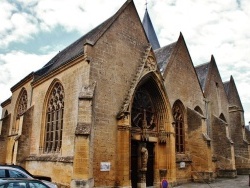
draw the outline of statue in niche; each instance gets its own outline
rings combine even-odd
[[[141,170],[146,171],[147,171],[147,167],[148,157],[148,151],[146,147],[146,143],[145,145],[144,143],[141,149]]]

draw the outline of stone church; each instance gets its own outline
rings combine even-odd
[[[211,55],[211,60],[195,67],[193,63],[182,33],[178,37],[177,41],[164,47],[160,46],[148,13],[147,8],[142,23],[132,0],[127,0],[123,5],[114,15],[61,51],[39,70],[32,72],[17,83],[11,88],[12,96],[1,103],[2,111],[0,126],[0,164],[19,164],[34,174],[52,176],[52,181],[63,187],[122,187],[143,188],[151,186],[160,187],[161,181],[165,178],[171,186],[191,181],[212,181],[218,177],[226,177],[233,178],[240,174],[250,174],[250,132],[245,129],[244,110],[232,75],[226,83],[222,81],[215,58]]]

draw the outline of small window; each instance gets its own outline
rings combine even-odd
[[[185,139],[184,134],[185,136],[184,123],[184,116],[181,105],[178,102],[174,104],[173,111],[173,115],[175,123],[175,136],[176,152],[179,153],[184,153],[185,151]]]
[[[203,115],[203,113],[200,107],[198,106],[197,105],[194,109],[195,111],[202,115]]]
[[[218,89],[219,85],[218,82],[216,82],[216,86]]]
[[[225,117],[223,113],[221,113],[219,117],[219,118],[225,122],[227,122]]]

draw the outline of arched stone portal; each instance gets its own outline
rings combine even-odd
[[[127,187],[140,188],[148,186],[160,186],[161,179],[166,178],[166,175],[162,176],[160,172],[167,172],[167,178],[172,182],[176,181],[175,147],[175,142],[173,120],[170,102],[169,102],[164,84],[163,79],[158,69],[154,54],[150,46],[145,51],[145,55],[138,68],[127,95],[126,95],[121,109],[117,115],[117,156],[116,179],[116,185],[122,187]],[[143,154],[141,153],[143,148],[146,148],[148,156],[146,161],[147,167],[143,167]]]
[[[162,94],[163,92],[159,84],[152,75],[151,76],[145,77],[140,83],[134,93],[131,108],[130,124],[131,126],[131,142],[130,158],[131,183],[133,188],[141,188],[151,186],[158,184],[161,180],[159,173],[160,169],[165,169],[170,168],[171,164],[171,145],[170,147],[171,139],[171,130],[172,126],[169,122],[169,112],[166,100]]]

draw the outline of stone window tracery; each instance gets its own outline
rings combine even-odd
[[[176,150],[177,153],[184,153],[185,149],[184,144],[185,140],[184,139],[184,116],[180,106],[177,103],[173,108],[173,115],[175,123],[175,130]]]
[[[27,109],[27,105],[28,101],[27,96],[27,92],[28,91],[24,90],[23,91],[20,98],[18,105],[17,112],[17,117],[20,117]]]
[[[48,102],[46,113],[46,118],[45,139],[45,153],[49,153],[60,152],[61,148],[62,141],[63,123],[64,103],[64,90],[62,85],[58,82],[54,85],[49,97]]]
[[[12,134],[17,134],[19,130],[19,127],[22,122],[22,120],[20,123],[20,118],[24,113],[27,109],[28,100],[27,96],[27,92],[24,88],[20,93],[20,96],[18,100],[16,111],[16,116],[15,123],[13,125],[12,130]]]
[[[143,129],[153,130],[156,126],[156,116],[154,107],[153,103],[149,94],[146,90],[141,89],[137,91],[134,97],[132,111],[132,127]]]

